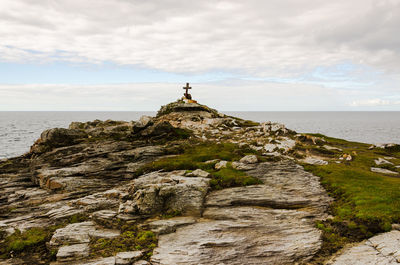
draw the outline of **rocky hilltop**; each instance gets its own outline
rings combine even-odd
[[[239,264],[346,264],[359,255],[369,262],[368,258],[381,264],[397,264],[400,260],[400,254],[392,250],[399,246],[400,232],[394,231],[347,249],[342,255],[330,256],[336,250],[349,243],[363,240],[366,236],[347,236],[351,241],[331,240],[332,229],[337,229],[332,203],[338,195],[330,190],[331,198],[313,171],[325,166],[352,163],[357,154],[345,152],[344,144],[316,135],[298,134],[281,124],[268,122],[258,123],[228,116],[199,103],[186,103],[179,100],[161,108],[156,117],[142,116],[139,121],[111,121],[73,122],[68,129],[57,128],[44,131],[26,155],[0,161],[0,264]],[[390,169],[375,165],[370,174],[398,174],[395,164]],[[377,163],[398,162],[393,154],[392,158],[381,158]],[[384,151],[385,147],[370,147],[371,152],[377,149]],[[349,231],[342,227],[342,234]],[[348,221],[340,220],[340,226]],[[377,228],[375,233],[385,231]]]

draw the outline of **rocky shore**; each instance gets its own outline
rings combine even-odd
[[[357,155],[344,153],[342,149],[331,145],[322,137],[295,133],[281,124],[266,122],[261,124],[224,115],[204,105],[178,101],[162,107],[156,117],[143,116],[139,121],[113,121],[73,122],[68,129],[57,128],[44,131],[26,155],[0,161],[0,264],[144,264],[395,264],[399,263],[400,232],[394,230],[347,248],[334,256],[322,255],[325,244],[323,231],[316,224],[333,218],[330,206],[334,200],[323,187],[319,177],[305,170],[303,164],[322,165],[348,163]],[[397,175],[396,163],[383,158],[371,168],[371,172]],[[387,162],[394,164],[389,170],[378,166]],[[379,169],[393,172],[376,172],[375,165]]]

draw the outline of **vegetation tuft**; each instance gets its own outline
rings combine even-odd
[[[111,239],[102,238],[100,239],[90,241],[90,256],[93,257],[101,256],[106,257],[112,256],[119,252],[133,251],[137,250],[141,250],[145,252],[145,257],[151,257],[153,249],[157,246],[157,238],[155,234],[151,231],[138,231],[135,226],[132,230],[125,230],[119,237]]]
[[[210,183],[213,189],[220,189],[229,187],[253,185],[261,183],[261,181],[251,176],[247,176],[244,172],[234,169],[230,166],[219,171],[214,170],[214,166],[217,161],[211,162],[208,161],[219,160],[234,161],[239,159],[248,154],[254,154],[257,152],[247,147],[240,148],[238,145],[230,143],[222,143],[218,144],[211,142],[205,142],[203,143],[189,144],[183,147],[181,154],[174,156],[161,159],[148,164],[139,169],[136,173],[138,176],[147,173],[159,170],[171,171],[176,170],[189,170],[202,169],[211,173],[212,179]]]

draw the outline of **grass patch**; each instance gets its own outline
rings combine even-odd
[[[204,163],[204,162],[217,159],[229,161],[239,160],[242,157],[247,154],[253,154],[256,152],[249,148],[240,148],[236,145],[231,143],[225,143],[217,144],[210,142],[204,142],[206,143],[194,144],[192,143],[184,146],[182,150],[182,154],[175,156],[161,159],[148,164],[141,168],[136,174],[140,175],[161,169],[166,171],[181,170],[194,170],[199,168],[205,170],[212,170],[215,164],[211,163]]]
[[[211,142],[203,142],[205,143],[190,144],[183,147],[182,154],[157,160],[146,165],[139,169],[136,173],[137,176],[147,173],[159,170],[169,171],[178,170],[189,170],[202,169],[208,171],[211,175],[212,179],[210,183],[212,189],[220,189],[230,187],[252,185],[262,183],[258,179],[246,175],[244,172],[234,169],[230,166],[219,171],[214,170],[215,163],[204,163],[207,161],[219,159],[219,160],[234,161],[238,160],[248,154],[256,154],[257,152],[247,147],[240,148],[238,145],[230,143],[222,143],[218,144]]]
[[[0,258],[4,259],[9,258],[16,255],[30,253],[40,253],[47,259],[51,259],[50,254],[47,250],[45,243],[50,240],[54,232],[59,226],[52,226],[45,228],[31,228],[23,232],[17,230],[11,235],[5,238],[5,239],[0,245]]]
[[[211,172],[212,176],[212,178],[210,182],[210,185],[213,190],[218,190],[230,187],[246,186],[251,185],[262,184],[261,180],[258,179],[253,177],[247,176],[244,172],[234,169],[230,166],[226,167],[228,168],[224,168],[218,171],[215,171]]]
[[[119,237],[111,239],[107,239],[103,238],[90,241],[90,256],[93,257],[101,256],[106,257],[112,256],[120,252],[133,251],[137,250],[141,250],[145,252],[145,257],[151,257],[153,249],[157,246],[158,241],[156,235],[151,231],[139,231],[135,228],[132,230],[127,230],[122,233]]]
[[[328,145],[341,148],[343,153],[352,154],[353,161],[343,161],[339,164],[332,162],[327,165],[322,166],[314,165],[303,165],[306,170],[321,178],[321,183],[329,193],[335,200],[331,207],[331,212],[335,217],[333,220],[317,223],[317,227],[323,231],[323,244],[322,253],[327,255],[339,249],[346,243],[358,241],[368,238],[377,233],[391,230],[391,223],[400,222],[400,178],[389,176],[369,171],[371,167],[376,167],[374,160],[380,157],[388,156],[395,157],[391,161],[397,164],[399,157],[396,152],[392,150],[376,149],[368,150],[369,144],[360,143],[347,141],[340,139],[328,137],[321,135],[312,135],[325,139]],[[337,160],[341,154],[333,156],[327,153],[324,157]],[[395,167],[386,165],[381,167],[393,169]],[[306,146],[304,149],[313,148]]]

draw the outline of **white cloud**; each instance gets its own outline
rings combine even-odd
[[[34,84],[22,85],[0,85],[0,111],[5,110],[104,110],[141,111],[145,110],[154,111],[158,110],[160,106],[180,98],[183,94],[182,84],[168,83],[133,83],[131,84],[87,85]],[[335,89],[320,86],[301,83],[284,83],[261,81],[245,81],[237,79],[210,83],[199,83],[191,84],[193,88],[191,92],[194,98],[201,103],[223,111],[256,110],[341,110],[349,107],[342,94]],[[359,97],[359,92],[346,95],[355,100]]]
[[[351,106],[356,107],[366,107],[385,106],[396,105],[400,105],[400,101],[396,100],[395,101],[391,100],[386,100],[378,98],[373,98],[375,99],[370,99],[356,100],[351,103]]]
[[[172,72],[198,72],[214,70],[238,71],[256,76],[296,76],[309,71],[317,66],[329,66],[345,61],[368,65],[374,68],[394,74],[399,74],[400,64],[400,40],[397,27],[400,23],[400,2],[385,0],[345,0],[329,1],[307,0],[280,0],[218,1],[156,0],[152,1],[134,0],[71,0],[65,1],[1,0],[0,5],[0,60],[24,62],[28,60],[44,61],[59,60],[61,54],[62,60],[99,63],[109,61],[119,64],[130,64]]]

